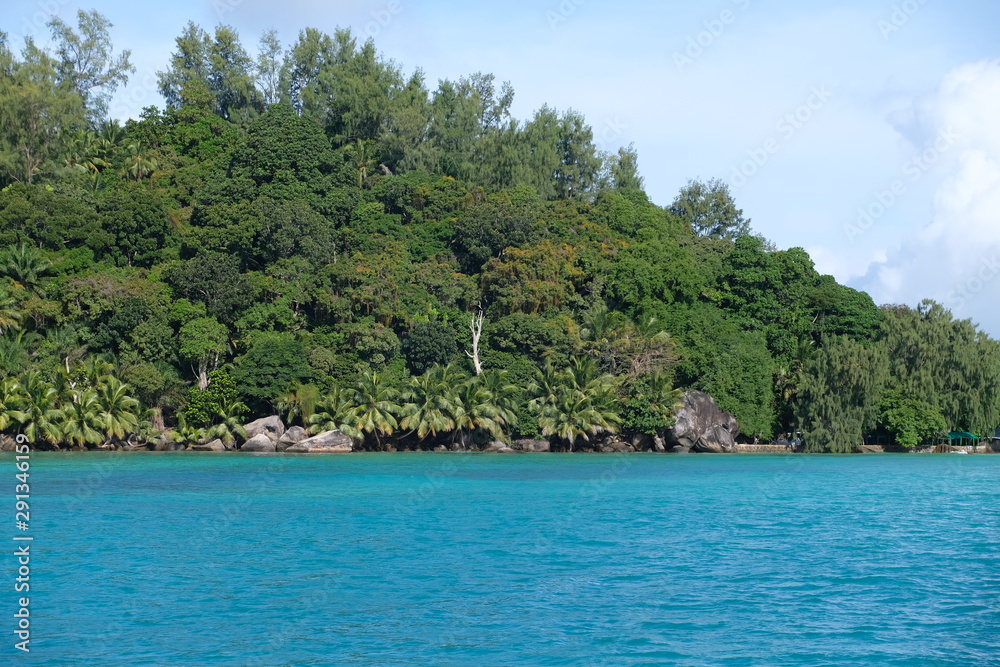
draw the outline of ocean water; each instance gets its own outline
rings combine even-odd
[[[197,454],[37,454],[32,455],[31,654],[13,650],[14,592],[4,583],[1,665],[987,665],[1000,663],[1000,456],[776,456],[368,454],[315,458]],[[13,461],[2,459],[13,495]],[[16,565],[9,555],[4,570],[12,582]]]

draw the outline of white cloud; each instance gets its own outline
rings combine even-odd
[[[994,335],[1000,334],[1000,313],[996,298],[1000,293],[1000,127],[996,120],[1000,114],[1000,59],[959,66],[945,76],[936,92],[916,102],[908,113],[894,115],[893,120],[914,141],[930,141],[942,131],[957,134],[956,146],[943,156],[941,169],[946,175],[934,192],[933,211],[925,225],[905,240],[882,261],[875,261],[857,284],[870,292],[877,302],[913,304],[923,298],[932,298],[952,309],[956,316],[972,318]]]

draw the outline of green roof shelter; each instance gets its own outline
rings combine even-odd
[[[953,431],[942,437],[947,440],[949,445],[957,444],[962,447],[966,441],[971,441],[973,448],[977,447],[980,441],[980,437],[972,433],[968,432]]]

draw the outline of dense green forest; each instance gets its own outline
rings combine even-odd
[[[24,433],[38,444],[90,446],[152,438],[167,427],[179,442],[236,438],[249,419],[274,413],[318,432],[336,427],[372,448],[462,446],[485,440],[543,436],[568,449],[609,433],[657,435],[669,426],[682,389],[703,389],[737,417],[747,441],[801,433],[808,451],[852,452],[871,433],[910,448],[952,428],[981,433],[1000,425],[1000,346],[937,304],[875,306],[870,297],[817,272],[804,249],[779,250],[754,232],[722,181],[690,181],[666,208],[647,199],[633,147],[602,154],[581,114],[543,106],[527,121],[511,118],[512,87],[480,72],[429,88],[420,69],[409,75],[346,31],[304,30],[287,49],[271,31],[249,52],[232,27],[220,26],[211,34],[190,23],[158,78],[165,104],[123,124],[107,118],[110,95],[133,73],[129,52],[114,53],[104,16],[81,11],[76,27],[52,20],[53,47],[43,50],[30,41],[19,54],[0,36],[0,433]]]

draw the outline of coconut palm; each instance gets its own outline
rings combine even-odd
[[[44,258],[39,250],[24,243],[19,246],[9,246],[0,252],[0,275],[9,277],[15,284],[32,294],[41,295],[41,281],[50,271],[52,266],[50,262]]]
[[[122,173],[123,176],[139,181],[152,175],[159,165],[156,159],[150,156],[146,150],[142,147],[140,141],[127,145],[126,150],[128,154]]]
[[[467,377],[452,364],[444,365],[436,365],[426,371],[423,375],[413,378],[401,395],[405,403],[401,406],[400,417],[400,428],[412,431],[422,440],[428,437],[435,437],[440,433],[453,431],[456,427],[452,416],[460,400],[454,389]]]
[[[211,439],[219,438],[227,447],[234,444],[237,437],[246,439],[247,433],[243,425],[243,417],[250,409],[237,399],[220,407],[216,415],[217,422],[207,429],[206,438]]]
[[[459,441],[463,447],[467,446],[473,432],[478,429],[483,429],[487,431],[496,439],[501,439],[505,436],[503,431],[504,419],[494,402],[493,395],[479,382],[474,379],[470,379],[458,387],[457,394],[458,399],[455,403],[455,409],[452,413],[454,428],[453,441]]]
[[[29,361],[33,357],[32,350],[36,348],[38,341],[42,338],[38,333],[22,330],[10,335],[0,337],[0,372],[13,376],[29,365]]]
[[[355,412],[357,429],[366,436],[370,436],[379,450],[382,446],[382,436],[391,436],[399,426],[397,418],[401,408],[397,401],[400,393],[376,371],[365,371],[355,385],[354,400],[357,406]]]
[[[99,444],[105,439],[100,431],[101,425],[97,394],[92,390],[87,389],[76,393],[72,401],[63,405],[62,414],[62,438],[70,443],[78,445]]]
[[[345,150],[352,167],[357,171],[357,182],[359,188],[363,187],[364,183],[370,172],[374,169],[376,162],[374,156],[372,142],[358,139]]]
[[[490,392],[494,404],[498,411],[498,416],[502,421],[504,425],[509,427],[517,424],[516,410],[520,391],[509,379],[509,375],[507,371],[488,369],[477,379],[485,389]]]
[[[44,440],[56,445],[61,439],[60,426],[63,414],[58,405],[59,397],[53,386],[44,379],[39,371],[33,370],[23,373],[18,382],[21,390],[14,400],[15,410],[11,412],[11,417],[20,425],[22,432],[30,441],[36,442]]]
[[[333,391],[318,401],[315,411],[310,417],[308,431],[311,435],[334,430],[340,431],[349,437],[361,439],[362,435],[355,427],[357,406],[354,402],[354,391],[335,387]]]
[[[617,414],[608,410],[603,410],[594,403],[586,393],[573,390],[567,392],[557,400],[555,404],[539,416],[538,422],[543,434],[547,436],[555,436],[566,442],[570,451],[572,451],[576,440],[582,438],[589,443],[590,437],[602,433],[615,433],[621,421]]]
[[[139,433],[140,428],[139,421],[140,406],[138,400],[131,396],[128,385],[112,376],[108,376],[103,385],[95,390],[98,409],[98,421],[107,443],[113,438],[125,439],[127,435]]]
[[[192,425],[187,424],[183,414],[179,414],[178,419],[179,423],[177,428],[170,433],[170,439],[182,445],[189,446],[199,444],[205,441],[206,437],[206,430]]]
[[[16,421],[13,416],[20,398],[23,393],[19,384],[15,378],[11,377],[0,378],[0,433],[6,430]]]
[[[86,351],[88,345],[80,340],[80,333],[77,328],[72,325],[66,325],[61,327],[48,329],[46,333],[46,344],[61,361],[65,369],[66,374],[70,373],[71,365],[81,359]]]
[[[10,330],[19,330],[23,315],[16,299],[10,295],[2,285],[0,285],[0,335]]]
[[[117,148],[125,139],[125,130],[117,119],[109,119],[101,122],[98,128],[97,146],[102,155],[108,155],[114,152]]]
[[[90,355],[73,366],[71,370],[71,376],[76,385],[82,387],[88,387],[99,391],[106,385],[108,380],[113,377],[114,365],[100,356]]]
[[[291,425],[297,418],[304,426],[309,424],[309,420],[315,411],[320,398],[318,388],[314,385],[297,385],[278,399],[276,406],[277,410],[286,414],[286,424]]]
[[[550,366],[540,370],[536,379],[529,389],[535,397],[529,403],[529,408],[538,414],[538,423],[543,435],[556,437],[564,441],[571,452],[576,441],[581,438],[589,442],[591,437],[604,433],[615,433],[622,422],[617,409],[617,397],[613,376],[598,374],[593,360],[589,358],[579,358],[573,360],[568,368],[560,372],[554,372]]]
[[[95,188],[98,183],[100,172],[111,166],[103,140],[100,136],[89,130],[79,130],[69,138],[69,152],[64,161],[65,166],[73,170],[85,173],[93,177]]]

